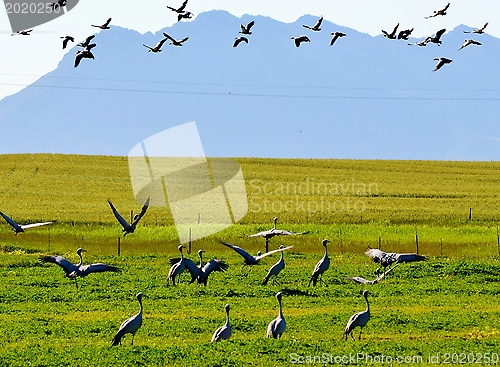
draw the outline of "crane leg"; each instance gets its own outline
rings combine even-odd
[[[359,341],[361,339],[362,327],[360,327],[360,331],[358,339]]]
[[[329,286],[328,285],[322,278],[322,276],[321,275],[319,279],[325,286]]]

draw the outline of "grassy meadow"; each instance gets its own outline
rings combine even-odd
[[[185,274],[177,287],[166,286],[170,257],[177,256],[178,237],[168,207],[150,207],[134,233],[120,240],[120,257],[116,253],[121,230],[106,201],[109,197],[124,216],[141,210],[132,193],[126,157],[39,155],[0,155],[0,209],[19,223],[55,221],[49,226],[32,229],[15,236],[6,222],[0,222],[0,362],[0,366],[124,366],[132,365],[155,366],[262,366],[358,364],[476,364],[498,364],[500,335],[498,216],[500,162],[438,162],[404,161],[237,159],[246,179],[249,213],[236,224],[219,233],[192,243],[191,259],[196,260],[196,251],[203,247],[206,259],[219,258],[231,265],[227,272],[210,276],[207,287],[190,284]],[[219,244],[220,240],[235,243],[253,253],[264,250],[264,240],[243,238],[248,234],[271,228],[273,216],[279,217],[278,228],[311,232],[306,235],[271,239],[271,248],[292,244],[295,248],[285,254],[286,268],[280,276],[280,285],[261,285],[262,278],[279,256],[265,258],[245,276],[242,272],[242,257]],[[429,262],[401,265],[378,285],[362,286],[345,279],[348,275],[374,279],[376,267],[363,253],[368,246],[399,252],[415,252],[417,240],[419,253],[429,255]],[[54,264],[42,264],[37,260],[41,254],[61,254],[76,264],[78,247],[85,247],[84,263],[101,262],[121,267],[122,274],[93,274],[78,280],[79,290]],[[139,311],[135,293],[144,292],[144,322],[131,347],[130,336],[124,338],[122,347],[110,347],[111,341],[121,322]],[[368,288],[372,315],[360,341],[340,340],[349,316],[366,308],[361,292]],[[323,254],[322,238],[330,239],[331,268],[323,276],[328,286],[307,287],[310,273]],[[267,324],[277,315],[276,291],[282,291],[287,330],[281,341],[265,339]],[[209,343],[213,332],[224,323],[224,305],[228,302],[231,306],[232,339],[216,344]]]

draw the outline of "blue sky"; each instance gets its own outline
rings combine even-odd
[[[423,18],[446,5],[447,0],[384,0],[380,1],[368,0],[308,0],[189,0],[187,10],[197,14],[215,9],[227,11],[236,16],[246,14],[267,16],[283,22],[293,22],[302,15],[309,14],[323,16],[331,22],[373,35],[381,34],[381,29],[392,29],[397,22],[404,28],[416,28],[412,36],[421,37],[433,34],[437,29],[446,28],[450,30],[462,23],[477,28],[489,21],[486,32],[500,39],[500,0],[452,0],[446,16],[427,19]],[[97,28],[92,28],[89,24],[102,24],[109,16],[113,18],[111,24],[138,31],[142,33],[155,32],[176,22],[176,15],[167,9],[167,5],[178,7],[182,0],[150,0],[146,2],[109,0],[105,2],[96,0],[80,0],[77,7],[60,18],[35,28],[31,36],[11,36],[10,27],[6,11],[0,12],[0,43],[2,50],[0,61],[0,99],[17,92],[57,67],[59,62],[67,51],[62,50],[60,36],[69,35],[74,36],[77,42],[96,32]],[[148,4],[141,7],[137,4]]]

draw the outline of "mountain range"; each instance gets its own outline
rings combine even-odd
[[[193,21],[177,23],[154,34],[145,34],[115,26],[95,36],[94,60],[83,59],[78,67],[74,67],[76,46],[64,56],[57,68],[20,92],[0,101],[1,153],[41,152],[110,155],[127,155],[133,146],[148,137],[169,128],[189,122],[196,121],[206,155],[213,157],[351,158],[356,159],[491,160],[500,160],[500,131],[498,120],[500,115],[499,60],[500,40],[487,34],[471,36],[462,32],[473,28],[461,25],[443,35],[441,47],[433,43],[421,48],[413,44],[422,39],[390,40],[381,35],[374,37],[324,20],[319,33],[303,28],[303,24],[313,25],[318,17],[305,15],[293,23],[283,23],[266,17],[245,15],[239,18],[223,11],[211,11],[198,15]],[[149,53],[143,44],[153,46],[163,37],[163,31],[177,39],[189,37],[181,48],[165,43],[161,53]],[[256,21],[248,42],[232,47],[241,25],[251,20]],[[291,37],[306,34],[311,41],[296,48]],[[454,60],[434,73],[437,57],[446,57]],[[474,38],[483,44],[458,50],[466,38]],[[329,46],[333,31],[345,32],[346,36]]]

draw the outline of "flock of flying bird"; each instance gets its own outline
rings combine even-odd
[[[285,267],[284,252],[294,247],[281,245],[277,250],[267,251],[270,239],[276,236],[304,235],[310,232],[294,232],[276,228],[278,220],[275,216],[273,228],[246,236],[248,238],[261,237],[266,240],[266,253],[254,256],[238,246],[222,241],[221,244],[233,250],[243,258],[244,263],[243,267],[258,265],[261,259],[276,253],[281,253],[281,257],[268,271],[262,282],[265,286],[272,277],[272,283],[278,284],[277,277]],[[175,279],[186,270],[190,273],[191,277],[190,283],[197,282],[206,286],[209,275],[213,272],[225,272],[229,266],[224,260],[212,259],[205,264],[203,260],[203,249],[198,251],[199,261],[198,265],[189,258],[184,258],[182,249],[186,247],[181,244],[178,248],[181,257],[169,259],[171,266],[168,274],[167,287],[170,281],[175,286]],[[92,273],[107,272],[121,272],[121,268],[101,263],[83,265],[82,248],[78,248],[76,252],[79,257],[79,262],[74,264],[62,256],[40,256],[41,263],[53,263],[62,268],[68,278],[75,280],[75,285],[78,290],[77,277],[82,278]],[[425,261],[427,257],[416,254],[407,254],[387,253],[378,249],[370,249],[365,252],[375,263],[379,263],[385,270],[373,282],[360,277],[352,277],[346,278],[360,284],[376,284],[391,271],[401,263],[420,261]],[[136,297],[140,305],[140,309],[138,313],[122,323],[113,340],[112,345],[121,344],[122,337],[127,334],[132,334],[132,345],[134,336],[142,324],[142,316],[143,308],[142,303],[143,293],[138,293]],[[355,327],[360,327],[359,340],[363,328],[367,323],[370,317],[370,309],[368,299],[368,290],[363,293],[367,306],[366,310],[355,314],[350,318],[344,330],[344,335],[347,340],[349,334],[354,339],[352,334]],[[123,218],[109,199],[108,202],[113,214],[122,227],[125,236],[135,231],[137,225],[148,209],[150,198],[148,197],[139,214],[135,215],[130,223]],[[317,263],[309,279],[308,286],[315,286],[319,281],[328,286],[321,276],[329,269],[330,263],[327,245],[330,241],[326,239],[321,241],[325,249],[324,255]],[[268,324],[267,337],[280,338],[287,328],[282,308],[282,293],[278,292],[276,296],[279,308],[279,315]],[[212,341],[216,341],[229,338],[232,333],[229,318],[230,305],[225,304],[226,323],[213,334]],[[51,224],[54,222],[44,222],[20,225],[1,211],[0,215],[12,227],[15,234],[22,233],[27,229]],[[393,268],[385,269],[395,263]]]
[[[91,50],[97,45],[91,42],[95,35],[90,35],[84,42],[80,42],[77,46],[84,48],[76,52],[74,67],[77,67],[83,58],[94,59],[94,55]],[[143,45],[149,52],[160,53],[165,42],[170,41],[169,45],[180,46],[190,38],[188,37],[178,40],[163,32],[164,37],[154,46]],[[393,40],[408,40],[414,28],[398,31],[399,23],[390,32],[382,30],[384,37]],[[236,37],[232,47],[237,47],[241,42],[248,43],[249,41],[248,36],[252,34],[251,29],[255,23],[253,20],[246,25],[241,24],[240,36]],[[409,45],[425,46],[430,43],[437,44],[439,47],[442,43],[441,38],[446,31],[443,27],[432,36],[428,36],[423,40]],[[167,8],[177,14],[177,20],[190,19],[194,17],[193,13],[186,11],[188,0],[185,0],[178,8],[167,6]],[[303,43],[311,42],[310,38],[306,35],[290,37],[297,48]],[[433,71],[437,71],[443,66],[452,62],[452,60],[446,57],[433,58],[437,63]],[[312,31],[317,32],[321,31],[321,25],[323,21],[322,15],[313,26],[303,24],[303,27]],[[433,11],[433,14],[424,18],[433,18],[439,16],[445,16],[450,5],[448,2],[447,5],[441,9]],[[339,38],[347,36],[342,32],[336,31],[331,33],[331,37],[330,46],[332,46]],[[466,39],[459,49],[459,51],[470,45],[483,45],[474,39]],[[483,34],[488,22],[481,27],[470,31],[464,31],[464,33]],[[74,42],[74,37],[70,36],[62,36],[63,42],[63,50],[67,47],[69,41]],[[103,25],[91,25],[102,30],[110,29],[111,17]],[[52,3],[51,7],[62,7],[66,6],[66,0],[58,0],[58,3]],[[20,31],[12,35],[29,35],[33,29]]]

